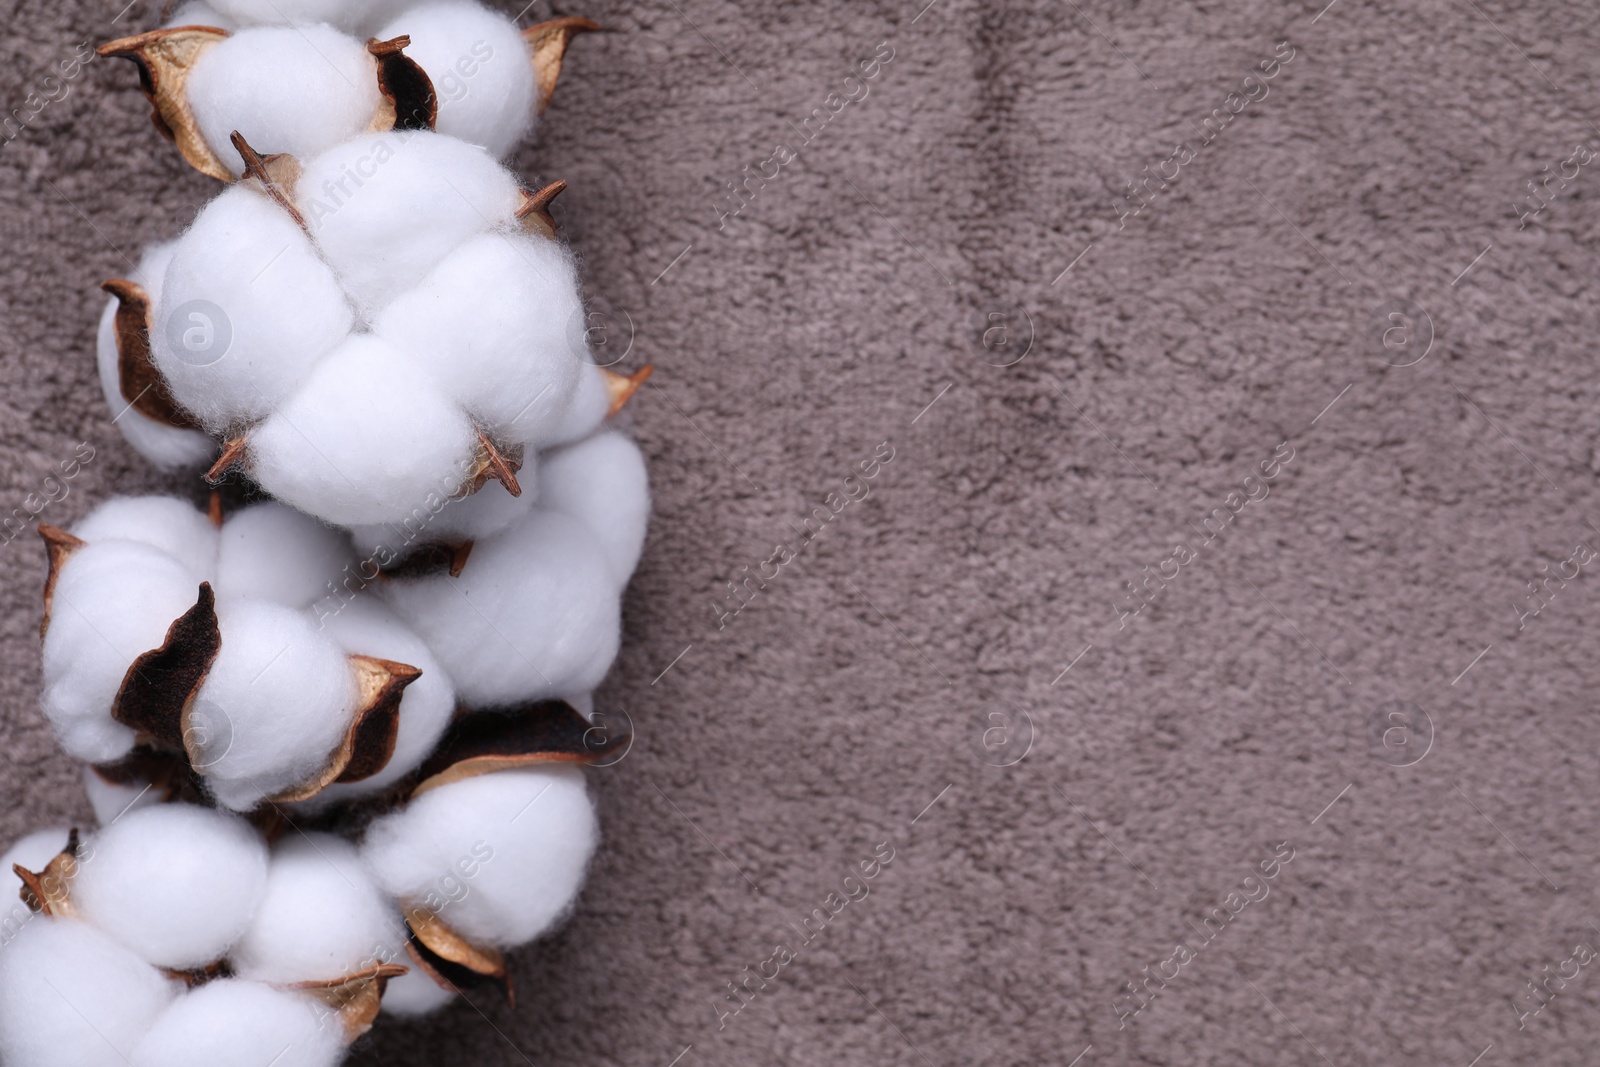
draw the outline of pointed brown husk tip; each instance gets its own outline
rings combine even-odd
[[[435,130],[438,108],[437,94],[431,80],[419,65],[402,51],[411,44],[410,36],[403,35],[386,41],[368,39],[367,50],[376,59],[378,86],[383,99],[370,127],[371,132],[390,130]]]
[[[525,232],[532,233],[554,241],[557,237],[555,221],[549,210],[549,206],[567,187],[566,180],[557,180],[535,192],[521,191],[521,200],[515,214]]]
[[[653,364],[648,364],[631,375],[625,375],[605,368],[601,368],[611,400],[606,417],[611,418],[618,414],[627,403],[653,374]]]
[[[408,973],[409,968],[401,964],[383,963],[373,965],[353,973],[332,980],[299,982],[289,988],[314,996],[335,1011],[339,1017],[344,1031],[344,1042],[347,1046],[370,1030],[380,1010],[381,998],[388,980]]]
[[[19,891],[20,900],[31,910],[52,917],[71,917],[77,913],[70,900],[70,883],[76,872],[79,835],[77,827],[69,829],[67,841],[62,851],[52,858],[40,872],[33,872],[19,864],[13,864],[13,871],[23,883]]]
[[[209,484],[215,485],[220,482],[230,468],[242,459],[248,445],[248,435],[241,435],[226,441],[218,458],[211,468],[206,471],[202,478]]]
[[[477,945],[453,930],[436,914],[417,906],[408,906],[405,910],[409,932],[408,951],[424,972],[443,988],[454,992],[487,986],[498,988],[509,1006],[514,1006],[515,996],[503,954],[492,947]]]
[[[551,101],[561,71],[563,60],[572,36],[580,32],[600,30],[600,25],[587,18],[576,16],[564,16],[541,22],[524,29],[522,34],[527,45],[534,70],[537,94],[537,112],[542,115]]]
[[[114,337],[118,356],[117,365],[119,392],[124,402],[142,415],[164,425],[189,429],[198,428],[198,422],[176,402],[155,364],[150,345],[151,301],[145,289],[133,281],[117,278],[104,281],[100,288],[116,298],[118,303],[113,322]]]
[[[504,710],[473,713],[455,723],[418,773],[418,782],[411,795],[418,796],[439,786],[483,774],[547,764],[595,762],[631,743],[631,734],[599,730],[567,702],[551,700]]]
[[[192,703],[220,650],[221,638],[211,583],[202,582],[194,606],[172,623],[161,646],[137,656],[126,672],[111,709],[112,718],[163,747],[186,752],[192,739],[188,718]],[[204,765],[203,755],[188,750],[190,765]]]
[[[83,540],[51,524],[39,524],[38,531],[46,545],[48,569],[43,591],[44,612],[40,627],[41,641],[47,632],[52,610],[54,593],[60,569],[71,556],[86,544]]]
[[[244,162],[246,179],[252,180],[291,217],[303,231],[307,230],[306,220],[293,201],[294,186],[303,171],[301,165],[295,157],[284,154],[275,154],[264,157],[253,149],[239,131],[235,130],[230,135],[230,141]]]
[[[204,52],[229,35],[227,31],[214,27],[191,25],[161,29],[100,44],[96,51],[100,56],[130,59],[138,68],[141,87],[152,107],[151,121],[165,137],[175,142],[185,160],[196,169],[219,180],[231,182],[234,178],[232,171],[212,150],[202,135],[186,97],[186,82],[193,65]]]
[[[500,481],[513,498],[521,495],[521,487],[515,475],[522,465],[522,457],[519,451],[509,454],[501,452],[481,429],[477,431],[478,453],[474,467],[467,480],[466,491],[468,495],[479,490],[491,478]]]
[[[330,756],[322,771],[311,779],[289,790],[269,798],[274,803],[296,802],[311,798],[335,782],[357,782],[381,771],[392,757],[399,730],[399,708],[404,689],[423,672],[408,664],[362,655],[350,655],[348,659],[357,683],[358,703],[350,725],[340,745]]]

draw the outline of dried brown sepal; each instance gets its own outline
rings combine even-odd
[[[50,860],[41,872],[31,872],[19,864],[13,864],[13,872],[23,881],[19,893],[20,899],[31,911],[39,912],[51,917],[71,917],[77,913],[70,900],[70,883],[76,872],[79,835],[77,827],[69,829],[68,838],[64,849]]]
[[[610,418],[619,413],[626,404],[651,376],[653,372],[653,364],[648,364],[631,375],[625,375],[605,368],[601,368],[611,400],[606,417]]]
[[[233,465],[241,460],[248,445],[248,435],[241,435],[224,442],[223,448],[218,458],[211,468],[206,471],[203,477],[206,482],[213,485],[219,483]]]
[[[296,983],[289,988],[312,995],[339,1014],[347,1046],[370,1030],[380,1010],[382,994],[389,979],[407,974],[410,968],[397,964],[375,964],[370,967],[334,980]]]
[[[351,655],[350,660],[356,672],[361,695],[361,703],[347,742],[350,752],[349,760],[337,781],[346,783],[360,781],[381,771],[392,758],[398,734],[400,704],[405,688],[422,674],[421,670],[408,664],[361,655]]]
[[[382,770],[392,755],[399,727],[399,704],[404,688],[421,675],[420,669],[402,663],[361,655],[352,655],[348,657],[357,682],[359,704],[344,738],[319,774],[298,786],[269,798],[274,804],[308,800],[336,781],[358,781]]]
[[[631,735],[596,728],[568,703],[554,700],[539,702],[517,708],[469,715],[454,724],[419,773],[419,783],[412,792],[413,797],[448,783],[492,772],[553,763],[581,764],[596,761],[631,743]]]
[[[207,515],[214,528],[218,529],[222,527],[224,519],[221,495],[218,491],[212,490],[209,495],[207,509]]]
[[[48,569],[43,591],[44,612],[40,627],[41,641],[48,629],[53,603],[53,597],[60,569],[69,558],[86,544],[83,540],[51,524],[39,524],[38,531],[46,544]]]
[[[598,31],[601,27],[590,19],[577,16],[564,16],[534,24],[522,31],[534,70],[537,94],[537,112],[542,115],[551,101],[561,70],[564,57],[572,36],[583,31]]]
[[[187,429],[198,428],[198,422],[176,402],[156,366],[150,349],[151,302],[145,288],[127,279],[109,279],[101,284],[101,289],[119,300],[113,323],[115,341],[118,355],[117,365],[120,396],[131,408],[148,418],[168,426]]]
[[[201,582],[195,604],[170,625],[162,646],[139,655],[127,669],[111,709],[112,718],[159,744],[182,752],[188,748],[187,712],[220,650],[221,638],[211,583]],[[198,753],[189,751],[190,765],[196,765]]]
[[[190,765],[186,755],[173,750],[142,745],[134,748],[128,755],[113,763],[91,765],[93,772],[104,781],[116,785],[144,785],[144,793],[152,793],[156,802],[202,803],[204,795],[200,778]]]
[[[214,27],[191,25],[157,30],[108,42],[97,47],[97,55],[129,59],[137,65],[141,87],[152,107],[152,122],[167,139],[174,141],[185,160],[200,172],[226,182],[235,180],[232,171],[211,149],[202,135],[186,97],[186,82],[193,65],[205,51],[228,36],[228,32]]]
[[[202,967],[183,970],[160,968],[168,978],[184,982],[185,986],[191,989],[218,979],[231,976],[232,969],[227,960],[218,960]]]
[[[477,434],[479,444],[478,455],[467,483],[467,493],[477,492],[491,477],[499,481],[513,497],[520,496],[522,490],[515,475],[523,463],[520,451],[507,456],[492,443],[484,432],[480,429]]]
[[[417,906],[405,907],[406,921],[411,934],[408,947],[434,980],[444,987],[458,992],[464,989],[491,985],[500,989],[510,1007],[516,1002],[503,954],[494,948],[477,945],[456,932],[434,913]]]
[[[387,41],[368,39],[367,50],[376,59],[378,86],[383,99],[369,129],[374,133],[389,130],[435,130],[438,108],[437,94],[431,80],[419,65],[402,51],[411,44],[410,36],[403,35]]]
[[[459,577],[464,569],[474,547],[474,541],[452,542],[425,542],[393,564],[381,570],[380,575],[387,579],[424,577],[447,571],[451,577]]]
[[[262,190],[287,212],[302,230],[307,229],[304,217],[293,201],[293,188],[302,171],[299,160],[281,153],[262,158],[247,142],[240,132],[236,130],[230,133],[230,141],[245,163],[245,179],[255,181]]]
[[[549,204],[567,188],[566,180],[556,180],[536,192],[520,191],[521,200],[515,213],[524,231],[553,240],[557,237],[555,220],[549,211]]]

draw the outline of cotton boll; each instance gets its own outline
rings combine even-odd
[[[379,963],[404,963],[406,934],[401,915],[364,870],[355,847],[342,838],[322,833],[288,835],[273,849],[264,893],[249,926],[229,957],[239,977],[278,984],[335,980]]]
[[[199,737],[197,765],[217,803],[234,810],[247,811],[264,799],[305,783],[326,767],[353,720],[357,695],[353,671],[344,653],[302,612],[267,602],[224,598],[217,603],[222,647],[195,699],[193,733]]]
[[[342,1028],[332,1009],[307,995],[233,978],[208,983],[182,996],[160,1015],[135,1047],[126,1067],[333,1067],[343,1058]]]
[[[401,519],[387,523],[351,527],[351,539],[361,557],[382,568],[405,557],[420,546],[433,543],[473,542],[500,532],[525,517],[533,510],[537,494],[536,467],[526,466],[517,474],[522,493],[515,497],[498,481],[488,481],[477,491],[467,496],[451,498],[436,508],[422,507]]]
[[[377,33],[381,40],[409,34],[412,43],[405,52],[430,76],[438,98],[437,132],[482,147],[495,158],[503,158],[512,150],[531,123],[536,92],[528,46],[511,20],[474,2],[446,0],[410,8]]]
[[[447,672],[419,638],[374,597],[359,597],[319,619],[324,631],[349,654],[365,655],[410,665],[423,672],[403,690],[399,708],[399,725],[395,748],[387,765],[377,773],[356,783],[334,783],[311,801],[331,802],[364,795],[386,788],[416,768],[427,758],[455,715],[456,693]]]
[[[199,0],[192,0],[177,8],[165,22],[164,27],[188,26],[195,25],[232,30],[235,24],[233,19],[223,15],[213,7]]]
[[[417,366],[384,342],[358,334],[320,363],[303,389],[251,433],[249,453],[251,475],[269,494],[329,522],[347,524],[393,522],[460,490],[477,454],[477,439],[465,415],[441,395]]]
[[[234,130],[239,132],[259,154],[287,153],[304,159],[366,131],[380,103],[375,61],[360,41],[327,25],[301,25],[244,29],[204,51],[191,68],[184,92],[207,145],[236,176],[244,173],[244,163],[229,137]]]
[[[399,5],[395,0],[212,0],[214,7],[242,25],[281,25],[299,27],[314,23],[326,23],[347,31],[364,34],[377,22],[390,14]]]
[[[54,592],[50,625],[44,636],[42,664],[45,685],[40,704],[68,755],[91,762],[111,762],[127,754],[135,743],[134,731],[110,718],[110,709],[130,664],[139,656],[162,645],[173,622],[196,604],[201,579],[194,571],[159,549],[129,541],[111,540],[79,548],[60,568]]]
[[[115,423],[129,444],[142,456],[164,471],[202,466],[215,454],[215,446],[209,437],[197,430],[171,427],[134,410],[121,391],[115,321],[119,300],[111,296],[100,318],[97,333],[97,371],[102,391]],[[129,279],[143,287],[153,302],[158,298],[164,273],[176,247],[176,242],[167,242],[148,248]]]
[[[502,437],[538,445],[553,434],[553,421],[564,411],[578,383],[582,356],[571,348],[569,324],[582,316],[576,271],[569,254],[553,241],[521,235],[486,234],[471,238],[438,263],[421,283],[385,308],[374,321],[374,332],[410,355],[480,424]]]
[[[383,994],[381,1004],[382,1012],[399,1017],[416,1017],[428,1014],[441,1008],[455,999],[456,994],[445,989],[409,960],[405,960],[411,968],[406,974],[389,980]]]
[[[459,579],[443,574],[387,582],[380,594],[432,649],[456,683],[458,693],[470,707],[487,707],[589,691],[603,678],[618,648],[620,623],[618,588],[605,553],[590,530],[571,516],[540,510],[508,531],[476,544]]]
[[[297,184],[297,201],[315,240],[356,304],[369,316],[421,280],[442,259],[472,235],[512,223],[520,198],[516,179],[482,150],[457,140],[427,131],[394,131],[357,137],[310,160]]]
[[[85,919],[157,966],[178,969],[198,968],[220,959],[243,933],[263,893],[267,871],[267,850],[260,836],[243,818],[188,804],[160,804],[129,813],[88,838],[70,889],[71,900]]]
[[[218,532],[208,515],[181,499],[163,496],[112,497],[72,527],[72,534],[91,544],[114,539],[135,541],[164,551],[205,580],[212,580],[216,573]]]
[[[339,581],[345,568],[355,563],[346,538],[339,532],[294,509],[272,502],[250,505],[227,519],[220,530],[217,569],[219,587],[230,597],[257,598],[296,608],[307,607],[325,594],[329,583]]]
[[[619,588],[625,583],[637,564],[643,546],[650,510],[648,476],[642,454],[633,442],[618,432],[606,432],[540,456],[541,508],[561,512],[580,520],[595,534],[606,553]]]
[[[435,912],[447,925],[470,940],[486,945],[509,946],[529,941],[551,927],[571,907],[598,839],[598,825],[581,770],[574,767],[540,767],[481,775],[434,788],[414,798],[404,809],[373,822],[366,834],[361,856],[380,884],[398,899]]]
[[[27,1067],[127,1067],[127,1057],[182,986],[88,924],[66,919],[39,918],[26,924],[0,954],[0,1062]]]
[[[105,779],[91,766],[85,766],[83,774],[84,787],[98,824],[104,827],[125,813],[162,802],[162,791],[154,788],[147,782],[114,783]],[[0,864],[0,870],[10,869]]]
[[[241,183],[216,196],[179,241],[156,301],[151,332],[152,354],[175,399],[214,433],[224,433],[277,407],[305,380],[314,363],[347,335],[355,319],[334,276],[289,213],[252,184]]]

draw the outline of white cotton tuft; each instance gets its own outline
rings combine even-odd
[[[435,265],[470,236],[512,223],[520,198],[516,179],[483,151],[463,142],[428,131],[394,131],[359,136],[310,160],[296,186],[296,199],[314,239],[357,306],[369,317],[423,278]]]
[[[199,752],[193,759],[214,799],[225,807],[245,812],[264,800],[307,782],[326,767],[353,720],[357,695],[353,671],[343,651],[315,626],[306,613],[266,602],[223,598],[217,604],[222,646],[188,715],[188,739]]]
[[[503,158],[510,153],[532,122],[536,91],[529,49],[513,21],[470,0],[446,0],[414,6],[387,24],[376,36],[386,40],[406,33],[412,40],[405,53],[422,67],[432,81],[438,100],[437,132],[484,148],[492,157]]]
[[[231,132],[239,131],[251,148],[263,156],[284,152],[304,159],[366,131],[380,104],[375,61],[362,42],[328,25],[245,28],[207,49],[194,63],[185,85],[185,95],[206,143],[236,176],[244,173],[244,162],[230,140]]]
[[[225,979],[208,983],[183,995],[160,1015],[136,1046],[126,1067],[334,1067],[343,1057],[342,1027],[333,1009],[304,994],[241,980]]]
[[[250,924],[229,958],[240,977],[282,985],[338,979],[380,963],[407,963],[405,926],[397,908],[373,882],[361,864],[355,845],[327,833],[287,835],[272,851],[265,890]]]
[[[411,356],[430,373],[440,388],[497,438],[518,441],[536,447],[553,436],[577,385],[584,354],[573,346],[571,323],[583,320],[577,276],[570,254],[552,240],[499,233],[475,236],[450,253],[417,286],[385,308],[374,321],[374,332]]]
[[[13,872],[14,865],[19,865],[32,872],[41,872],[47,864],[66,848],[70,830],[65,827],[34,831],[17,840],[0,857],[0,879],[8,891],[5,896],[15,895],[9,892],[19,881]]]
[[[345,536],[297,510],[272,502],[249,506],[226,519],[220,531],[217,570],[219,588],[230,597],[258,598],[295,608],[304,608],[327,593],[329,583],[337,583],[346,568],[355,562]]]
[[[127,1067],[127,1056],[178,992],[181,985],[89,925],[74,920],[41,918],[27,923],[0,954],[0,1062],[24,1067]]]
[[[127,812],[163,802],[163,791],[144,781],[132,781],[128,783],[117,783],[109,781],[100,775],[93,766],[85,766],[83,774],[84,787],[99,826],[105,826]],[[7,869],[0,865],[0,870]]]
[[[437,507],[420,507],[405,517],[383,524],[353,526],[350,536],[359,555],[381,568],[404,558],[422,545],[474,541],[499,533],[525,517],[533,510],[537,494],[536,466],[524,466],[517,474],[522,493],[514,498],[500,482],[492,480],[470,495],[435,501]]]
[[[130,664],[139,656],[162,645],[173,622],[196,603],[201,578],[189,568],[158,549],[131,541],[110,540],[81,547],[61,566],[53,594],[51,619],[43,640],[42,663],[44,686],[40,704],[68,755],[94,763],[115,761],[128,753],[135,743],[134,731],[110,718],[110,710]]]
[[[164,27],[199,25],[231,30],[235,25],[234,20],[222,14],[210,5],[199,0],[192,0],[179,6],[164,23]]]
[[[200,466],[209,462],[216,450],[211,438],[197,430],[172,427],[152,419],[135,410],[121,392],[115,318],[119,302],[116,297],[110,297],[100,319],[97,334],[97,370],[102,391],[115,423],[131,447],[162,470],[173,470]],[[169,242],[148,248],[129,279],[142,286],[153,303],[158,300],[163,276],[177,243]]]
[[[273,25],[299,27],[314,23],[325,23],[362,36],[399,6],[398,0],[210,0],[214,7],[228,17],[243,25]]]
[[[278,407],[305,380],[315,362],[347,335],[355,319],[336,279],[290,214],[251,183],[240,183],[218,195],[179,240],[153,312],[151,331],[152,357],[176,400],[214,433],[225,433]]]
[[[619,589],[606,553],[586,526],[570,516],[539,510],[509,530],[476,543],[459,579],[444,573],[415,578],[397,578],[385,584],[379,593],[431,648],[455,682],[459,696],[471,707],[481,708],[585,692],[597,687],[617,653],[620,629]]]
[[[543,447],[554,447],[574,442],[588,436],[599,428],[608,416],[612,398],[604,372],[590,361],[586,339],[587,331],[574,327],[573,346],[586,354],[573,394],[564,412],[559,415]],[[589,321],[585,317],[580,323]]]
[[[504,947],[524,943],[549,929],[568,912],[582,883],[586,866],[598,842],[598,825],[581,769],[572,767],[543,767],[495,772],[439,786],[413,798],[403,810],[375,821],[367,830],[361,856],[380,884],[400,901],[429,910],[470,941]]]
[[[261,897],[267,873],[267,850],[258,832],[238,816],[187,804],[160,804],[131,812],[85,840],[70,890],[71,900],[86,921],[101,929],[156,966],[178,969],[199,968],[222,958],[244,930]]]
[[[208,515],[182,499],[162,496],[116,497],[101,504],[72,528],[72,534],[91,544],[112,539],[130,540],[159,549],[185,565],[204,580],[215,579],[218,542],[218,532]]]
[[[403,690],[399,711],[399,726],[394,750],[386,767],[370,777],[352,783],[333,783],[309,803],[326,803],[364,795],[386,788],[416,768],[427,758],[454,717],[457,702],[454,687],[445,669],[417,636],[373,596],[364,595],[342,605],[328,605],[332,613],[322,615],[319,620],[325,633],[349,654],[371,656],[413,666],[422,673]]]
[[[418,967],[408,961],[411,968],[406,974],[389,980],[382,996],[381,1007],[383,1013],[399,1017],[416,1017],[428,1014],[443,1007],[455,999],[456,994],[442,987]]]
[[[385,343],[365,334],[351,338],[320,363],[302,389],[250,434],[250,474],[269,494],[325,520],[345,525],[394,521],[458,491],[471,469],[478,448],[474,431],[465,416],[442,396],[418,367]]]
[[[640,559],[647,527],[650,507],[648,476],[642,453],[630,439],[615,431],[597,434],[581,442],[543,454],[540,463],[540,508],[564,513],[582,521],[595,534],[606,553],[619,589],[626,583]]]

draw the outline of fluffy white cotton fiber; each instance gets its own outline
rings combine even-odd
[[[522,493],[514,498],[500,482],[491,480],[473,494],[445,499],[442,495],[429,506],[415,509],[407,515],[386,523],[351,527],[351,537],[358,554],[382,567],[404,558],[420,546],[432,543],[455,543],[478,540],[500,532],[526,516],[533,510],[537,493],[536,466],[525,466],[517,473]]]
[[[567,515],[538,509],[507,531],[476,543],[459,579],[442,573],[418,578],[399,578],[384,584],[380,594],[429,646],[450,674],[467,705],[480,708],[591,691],[603,677],[617,652],[620,626],[619,588],[605,551],[585,524]]]
[[[29,1067],[127,1067],[127,1057],[182,986],[89,925],[74,920],[41,918],[26,924],[0,954],[0,1062]]]
[[[403,690],[399,711],[399,726],[395,748],[388,764],[375,775],[357,782],[332,784],[312,802],[333,802],[382,790],[409,773],[425,760],[455,715],[456,693],[447,672],[421,640],[372,596],[361,596],[321,619],[324,632],[347,652],[394,661],[416,667],[422,673]]]
[[[130,664],[140,655],[162,645],[172,622],[195,604],[201,579],[195,572],[158,549],[131,541],[109,540],[79,548],[60,568],[54,592],[50,625],[44,636],[42,660],[44,686],[40,704],[64,749],[72,756],[91,762],[109,762],[123,757],[134,745],[134,731],[110,718],[110,709]]]
[[[199,0],[189,0],[189,2],[179,5],[163,23],[164,27],[189,26],[206,26],[231,30],[235,24],[234,20],[222,14],[212,6]]]
[[[320,362],[303,388],[252,433],[250,443],[251,474],[259,484],[277,498],[327,520],[342,524],[375,523],[397,520],[436,497],[447,497],[459,489],[476,455],[477,439],[465,415],[447,400],[414,363],[380,339],[357,334]]]
[[[383,1013],[401,1017],[416,1017],[430,1013],[444,1006],[454,999],[456,994],[442,987],[408,958],[399,962],[412,968],[406,974],[389,980],[382,997],[381,1007]]]
[[[133,811],[86,839],[70,889],[71,899],[83,918],[156,966],[178,969],[198,968],[220,959],[244,931],[262,895],[267,874],[267,851],[258,833],[241,818],[212,809],[183,804],[161,804]]]
[[[135,541],[163,551],[185,565],[203,580],[215,580],[219,534],[208,515],[182,499],[165,496],[141,496],[137,497],[115,497],[101,504],[70,529],[74,535],[91,544],[116,539]]]
[[[430,910],[461,935],[485,945],[508,946],[527,942],[551,927],[571,907],[598,839],[598,827],[581,770],[571,767],[551,767],[486,774],[434,788],[413,799],[404,810],[375,821],[367,831],[361,855],[381,886],[401,901]]]
[[[127,783],[113,783],[104,778],[91,766],[85,766],[83,774],[84,789],[99,825],[105,826],[129,811],[163,802],[163,791],[144,781],[134,781]]]
[[[409,34],[413,44],[405,51],[431,78],[438,100],[437,132],[481,147],[497,158],[503,158],[514,148],[534,118],[535,86],[528,48],[512,20],[467,0],[445,0],[417,5],[392,20],[376,34],[381,40]]]
[[[625,584],[639,561],[648,522],[650,503],[647,469],[641,452],[633,442],[618,432],[605,432],[540,456],[540,507],[572,516],[583,522],[593,533],[605,551],[619,590]]]
[[[296,188],[296,199],[317,244],[356,305],[370,316],[419,281],[443,258],[472,235],[511,223],[520,198],[517,180],[481,149],[429,131],[393,131],[357,137],[309,160]]]
[[[399,0],[211,0],[213,6],[225,16],[242,25],[273,25],[302,26],[314,23],[326,23],[359,35],[366,35],[370,29],[400,6]]]
[[[305,994],[282,990],[254,982],[227,979],[211,982],[181,996],[159,1016],[133,1050],[126,1067],[333,1067],[343,1056],[340,1023],[329,1008]]]
[[[220,589],[229,597],[260,598],[290,607],[303,608],[326,594],[328,582],[336,582],[345,567],[354,562],[348,542],[341,533],[296,510],[277,503],[267,502],[249,506],[228,517],[220,530],[216,572]]]
[[[223,598],[217,603],[222,647],[197,695],[190,714],[200,736],[195,764],[205,777],[208,790],[222,806],[245,812],[263,800],[302,784],[325,767],[353,721],[356,697],[355,679],[344,652],[302,612],[262,601]]]
[[[573,442],[585,437],[600,427],[608,415],[612,399],[605,375],[600,368],[592,363],[586,338],[585,318],[570,326],[570,348],[584,354],[584,361],[579,370],[578,381],[568,406],[555,423],[544,446],[553,447]]]
[[[66,826],[35,831],[17,840],[0,857],[0,884],[4,885],[7,893],[0,896],[4,900],[15,883],[20,884],[13,872],[13,865],[19,865],[32,872],[39,872],[66,847],[70,830]]]
[[[538,446],[554,434],[556,417],[565,410],[577,385],[583,356],[571,349],[568,322],[582,316],[576,273],[568,252],[551,240],[523,235],[486,234],[471,238],[440,261],[418,285],[384,309],[374,321],[374,331],[411,356],[433,376],[438,388],[461,404],[478,425],[491,429],[500,437]]]
[[[229,957],[239,977],[282,985],[341,978],[378,963],[405,963],[405,927],[397,908],[374,884],[360,862],[356,848],[343,839],[329,834],[289,832],[273,849],[264,893],[249,926]]]
[[[237,130],[260,155],[286,153],[303,158],[323,151],[366,130],[380,102],[375,61],[362,42],[329,26],[314,24],[244,29],[203,52],[193,66],[185,86],[186,97],[208,147],[237,175],[244,173],[244,163],[229,138]]]
[[[160,299],[156,301],[151,331],[152,354],[175,398],[214,434],[237,430],[243,422],[262,417],[285,400],[303,382],[318,359],[347,335],[355,318],[335,278],[291,216],[253,183],[241,183],[223,192],[202,211],[194,224],[179,240],[164,277]]]
[[[149,418],[133,408],[122,394],[119,373],[119,357],[114,323],[119,300],[110,297],[100,319],[97,334],[97,370],[100,384],[113,420],[132,448],[160,468],[168,470],[199,466],[208,462],[216,447],[209,437],[197,430],[171,427]],[[158,300],[164,274],[176,246],[174,241],[147,248],[129,279],[142,286],[152,301]]]

